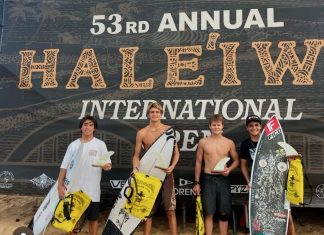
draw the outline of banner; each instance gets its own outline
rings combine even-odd
[[[1,22],[0,62],[0,189],[2,193],[19,193],[45,194],[58,176],[58,168],[69,143],[80,136],[79,121],[85,115],[92,115],[98,119],[99,125],[96,136],[106,142],[108,149],[116,153],[112,158],[113,170],[103,176],[103,195],[115,197],[118,191],[113,189],[126,178],[131,170],[131,162],[137,130],[147,124],[146,110],[150,102],[157,101],[161,103],[165,111],[162,122],[175,127],[180,151],[180,160],[175,170],[175,176],[190,181],[194,178],[195,153],[199,139],[209,135],[208,117],[217,112],[225,117],[224,135],[234,140],[237,146],[247,137],[244,118],[253,113],[260,116],[264,123],[274,114],[278,117],[287,136],[287,142],[294,146],[305,158],[305,169],[314,187],[324,184],[321,176],[324,169],[324,92],[323,17],[324,3],[312,0],[291,1],[285,2],[277,0],[267,1],[174,1],[166,2],[161,0],[91,1],[78,0],[73,2],[36,0],[26,1],[2,1],[0,5]],[[245,185],[241,174],[239,170],[231,176],[233,185]],[[188,196],[189,192],[179,185],[177,191]]]

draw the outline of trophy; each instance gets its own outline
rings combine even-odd
[[[100,157],[96,163],[92,164],[93,167],[101,167],[108,163],[110,161],[110,157],[114,154],[114,151],[108,151],[108,153],[104,154],[101,156]]]
[[[216,165],[212,171],[212,173],[220,174],[223,173],[227,162],[230,160],[230,157],[226,157],[222,159],[221,159]]]

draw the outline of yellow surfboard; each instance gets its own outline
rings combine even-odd
[[[283,148],[289,161],[289,168],[287,182],[287,193],[286,193],[288,201],[293,204],[298,205],[302,205],[304,201],[304,183],[303,168],[301,160],[302,156],[299,154],[297,152],[292,146],[287,143],[283,142],[279,142],[278,144]]]
[[[77,192],[69,194],[66,195],[65,199],[60,200],[60,201],[55,211],[54,216],[52,220],[52,224],[54,227],[66,232],[72,232],[81,217],[85,211],[88,207],[91,201],[90,197],[85,193],[82,191],[77,191]]]
[[[204,219],[202,203],[201,197],[199,194],[196,198],[196,235],[204,235],[205,233]]]
[[[162,181],[154,176],[150,176],[146,174],[140,172],[136,172],[130,178],[131,182],[129,188],[125,190],[124,195],[127,199],[124,207],[126,212],[140,219],[145,219],[150,215],[162,185]]]

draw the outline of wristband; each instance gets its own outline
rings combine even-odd
[[[195,185],[200,185],[200,182],[199,181],[195,181],[194,184]]]

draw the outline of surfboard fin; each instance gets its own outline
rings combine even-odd
[[[287,157],[289,158],[290,157],[298,157],[302,158],[302,156],[303,155],[299,154],[298,153],[292,146],[285,142],[278,142],[278,146],[279,145],[283,148],[285,152]]]
[[[226,164],[230,159],[230,157],[226,157],[224,158],[217,163],[212,172],[213,173],[220,173],[224,172],[224,171]]]
[[[97,162],[94,164],[91,165],[94,167],[100,167],[106,164],[111,157],[115,152],[113,151],[108,151],[107,153],[103,155],[99,158],[98,162]]]

